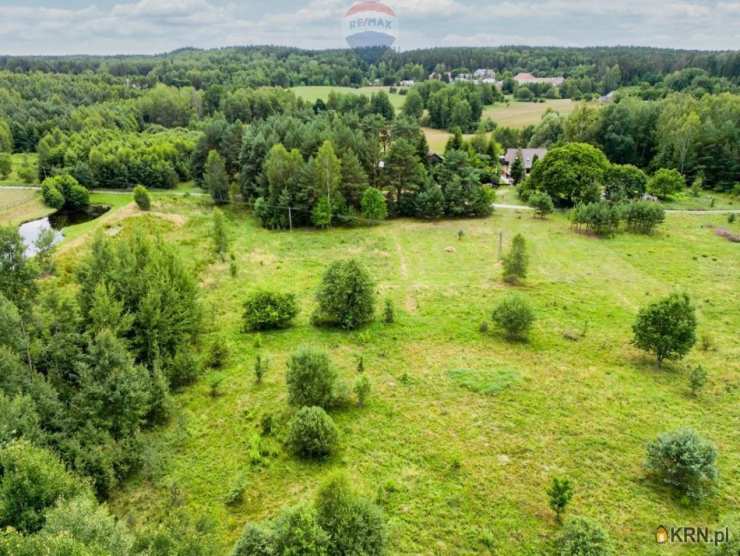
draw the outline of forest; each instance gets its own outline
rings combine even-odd
[[[105,203],[110,212],[96,220],[69,226],[60,245],[45,237],[31,258],[16,225],[0,227],[0,556],[35,554],[97,556],[455,553],[601,555],[638,553],[655,516],[718,525],[737,521],[737,378],[738,274],[736,204],[740,195],[740,53],[631,48],[440,48],[362,57],[353,52],[249,47],[207,50],[185,49],[157,56],[0,57],[0,192],[22,190],[38,197],[41,217]],[[569,114],[548,109],[536,125],[501,126],[490,111],[547,99],[574,102]],[[508,149],[547,148],[527,172],[520,155],[505,173],[501,158]],[[518,84],[512,77],[521,72],[566,78],[561,87]],[[495,69],[502,87],[453,80],[480,68]],[[296,92],[298,86],[331,87],[325,98],[307,101]],[[448,137],[442,154],[432,154],[428,140],[437,131]]]

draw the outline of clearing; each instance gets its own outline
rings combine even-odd
[[[713,226],[732,227],[723,215],[670,215],[655,237],[622,234],[607,241],[573,233],[560,213],[544,221],[514,210],[501,210],[489,219],[428,223],[402,219],[371,228],[271,232],[258,227],[242,208],[225,209],[239,275],[235,279],[211,253],[211,210],[203,199],[162,198],[156,211],[182,214],[181,225],[159,218],[131,218],[118,222],[122,233],[161,233],[199,273],[210,341],[224,339],[232,352],[224,371],[208,373],[175,398],[175,415],[168,426],[149,434],[145,469],[114,496],[111,505],[117,515],[158,518],[178,503],[194,516],[206,516],[226,554],[247,522],[273,517],[285,506],[309,499],[329,472],[344,469],[363,492],[379,497],[389,521],[391,554],[540,554],[557,528],[544,491],[554,476],[568,476],[576,487],[568,514],[592,516],[608,528],[623,554],[704,554],[701,546],[655,546],[654,531],[660,523],[714,526],[723,514],[740,506],[740,456],[738,445],[740,390],[740,261],[738,246],[714,235]],[[302,344],[326,348],[343,379],[352,384],[359,355],[374,388],[368,406],[331,412],[341,431],[341,454],[324,463],[306,463],[289,456],[280,444],[290,412],[286,404],[285,363],[290,353]],[[700,508],[686,507],[644,476],[645,445],[662,431],[690,425],[718,445],[720,481],[716,494]],[[361,259],[378,282],[378,312],[386,295],[396,304],[396,324],[376,322],[354,333],[317,329],[310,325],[313,295],[329,262],[348,257]],[[685,361],[657,370],[650,357],[630,346],[632,324],[640,306],[678,289],[689,293],[697,306],[699,334],[709,338],[707,351],[697,345]],[[302,310],[292,329],[252,335],[241,331],[242,303],[256,287],[296,293]],[[529,343],[507,343],[495,331],[481,333],[478,327],[501,297],[515,291],[530,298],[538,318]],[[531,252],[530,275],[522,288],[502,285],[496,254],[500,231],[507,246],[518,231],[527,238]],[[264,414],[274,415],[275,433],[264,440],[268,455],[262,464],[250,465],[249,444]],[[689,395],[688,370],[700,363],[708,370],[711,381],[698,399]],[[248,485],[242,502],[230,508],[223,502],[232,485],[243,478]],[[252,370],[257,353],[269,357],[270,367],[263,384],[256,386]],[[221,396],[211,397],[208,380],[222,375]],[[61,256],[71,265],[78,257],[79,247]],[[585,337],[573,342],[563,335],[587,329]]]

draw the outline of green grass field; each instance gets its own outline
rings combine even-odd
[[[361,94],[369,96],[372,94],[382,90],[389,94],[390,101],[396,110],[401,110],[405,101],[405,96],[397,93],[389,93],[389,87],[372,86],[357,88],[329,86],[299,86],[290,88],[297,96],[311,103],[315,103],[319,99],[326,101],[330,92],[334,91],[338,93],[347,94]]]
[[[543,103],[523,102],[519,102],[508,96],[506,103],[499,103],[485,108],[483,114],[483,118],[491,118],[498,126],[517,128],[523,128],[529,125],[535,125],[539,123],[542,117],[549,108],[558,112],[563,116],[568,115],[575,110],[577,104],[569,99],[557,99],[547,100]]]
[[[229,232],[239,271],[237,278],[210,251],[211,210],[203,199],[161,199],[156,211],[180,218],[151,217],[119,219],[120,233],[159,233],[174,244],[199,275],[208,329],[206,343],[221,337],[232,351],[227,366],[175,396],[175,415],[168,426],[148,435],[145,469],[116,494],[110,504],[118,515],[156,518],[167,514],[174,504],[209,520],[225,555],[247,522],[274,517],[284,506],[311,499],[321,481],[332,471],[345,470],[359,489],[382,502],[390,527],[390,554],[541,554],[558,528],[547,505],[546,487],[554,476],[570,477],[576,493],[567,514],[592,516],[607,528],[623,554],[705,554],[700,546],[656,546],[653,532],[659,524],[715,526],[723,513],[740,507],[740,453],[738,449],[740,386],[740,259],[737,245],[715,236],[712,226],[727,226],[725,215],[669,215],[666,224],[652,237],[623,234],[607,241],[573,233],[562,214],[542,222],[518,211],[497,211],[493,218],[429,223],[401,220],[370,228],[277,232],[262,230],[241,208],[227,211]],[[341,454],[324,463],[303,463],[287,455],[280,442],[290,413],[286,403],[285,362],[291,352],[302,344],[326,348],[344,380],[354,381],[357,358],[362,355],[373,389],[368,406],[332,412],[341,432]],[[721,482],[715,495],[701,507],[686,507],[644,475],[645,447],[659,432],[690,425],[718,445]],[[349,257],[361,258],[376,280],[379,301],[388,296],[396,305],[397,319],[392,326],[377,322],[355,333],[320,330],[309,325],[314,293],[329,262]],[[685,361],[658,370],[651,359],[631,346],[631,325],[640,306],[676,290],[688,292],[696,303],[701,334],[711,338],[711,350],[694,349]],[[257,287],[297,293],[302,310],[293,328],[276,333],[248,334],[241,331],[242,303]],[[497,301],[513,290],[528,297],[539,316],[529,343],[507,343],[497,332],[481,333],[479,327]],[[506,246],[517,232],[525,234],[531,249],[530,276],[522,287],[503,286],[497,256],[499,232]],[[269,455],[261,466],[249,464],[249,444],[264,414],[274,415],[277,431],[265,440]],[[709,371],[710,383],[698,399],[688,394],[687,369],[700,363]],[[230,508],[223,502],[233,483],[243,478],[247,485],[243,502]],[[271,359],[264,384],[256,386],[252,370],[257,353]],[[223,375],[222,396],[211,397],[209,383],[215,373]],[[72,266],[83,244],[62,255]],[[564,333],[587,330],[584,338],[573,342]]]

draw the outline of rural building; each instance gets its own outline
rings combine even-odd
[[[526,175],[530,172],[535,159],[542,160],[549,150],[545,148],[535,148],[515,149],[509,148],[500,161],[502,165],[503,175],[509,178],[510,174],[510,169],[517,157],[521,157],[523,161]]]
[[[412,87],[415,85],[415,81],[413,80],[402,80],[399,82],[399,86],[404,87]]]
[[[564,77],[544,77],[542,78],[536,77],[530,73],[518,73],[513,79],[520,85],[524,85],[536,83],[546,84],[550,84],[556,87],[560,87],[564,83],[565,79]]]

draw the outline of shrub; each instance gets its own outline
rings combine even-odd
[[[375,295],[371,278],[363,266],[355,260],[334,262],[325,273],[317,295],[318,307],[313,316],[314,323],[331,325],[346,329],[355,329],[372,320],[374,315]]]
[[[361,376],[356,379],[354,389],[357,399],[358,405],[363,408],[369,395],[371,390],[370,382],[366,375],[362,374]]]
[[[705,385],[707,381],[707,373],[705,369],[700,365],[691,370],[689,377],[689,385],[692,393],[696,398]]]
[[[134,201],[140,209],[146,211],[150,210],[151,206],[151,199],[148,191],[145,187],[141,185],[134,186],[133,193]]]
[[[734,213],[732,213],[728,215],[727,221],[729,224],[733,224],[736,220],[736,214]]]
[[[324,352],[303,347],[290,357],[286,377],[289,404],[295,406],[318,406],[326,408],[332,404],[336,378],[336,374],[330,363],[328,355]]]
[[[387,205],[385,197],[381,191],[372,187],[368,187],[363,194],[361,200],[361,211],[363,218],[373,221],[381,221],[386,219],[388,214]]]
[[[328,545],[329,539],[327,534],[318,524],[315,511],[308,506],[298,506],[285,511],[276,519],[273,525],[274,550],[273,555],[293,555],[320,556],[328,554]]]
[[[79,184],[75,178],[70,175],[65,174],[46,178],[42,184],[42,195],[46,203],[55,208],[62,208],[49,203],[54,202],[58,203],[58,195],[52,191],[55,187],[64,199],[63,208],[79,210],[85,208],[89,205],[89,191],[83,186]],[[45,186],[48,191],[45,195]]]
[[[527,302],[522,298],[518,296],[510,296],[505,299],[494,309],[492,317],[494,322],[503,329],[507,338],[512,339],[520,339],[525,338],[535,319],[533,311]]]
[[[511,250],[503,259],[503,278],[505,282],[515,284],[525,279],[527,274],[528,260],[526,249],[526,242],[524,238],[521,234],[517,234],[513,239]]]
[[[220,369],[224,367],[229,356],[229,348],[226,342],[223,338],[217,338],[212,342],[207,355],[207,366],[214,369]]]
[[[284,294],[266,291],[259,291],[252,294],[245,303],[244,321],[246,330],[251,331],[278,329],[287,328],[298,313],[298,309],[295,296],[291,294]]]
[[[308,458],[322,458],[330,455],[336,450],[338,443],[338,431],[331,417],[320,407],[302,407],[291,420],[288,426],[287,444],[291,452],[298,456]]]
[[[664,168],[657,171],[650,179],[647,186],[647,190],[652,194],[662,199],[669,197],[674,194],[679,192],[685,188],[685,179],[677,170]]]
[[[626,205],[623,209],[623,216],[629,230],[638,233],[649,234],[653,232],[655,228],[665,220],[665,210],[658,204],[645,201],[638,201]]]
[[[554,204],[550,196],[546,192],[540,191],[534,191],[528,198],[528,204],[535,209],[535,215],[540,218],[543,218],[547,215],[552,213],[554,209]]]
[[[380,510],[376,505],[353,493],[346,478],[342,476],[335,476],[326,482],[319,490],[316,503],[318,525],[329,535],[329,554],[360,554],[368,556],[385,554],[386,534],[384,518]]]
[[[694,309],[687,294],[673,294],[640,310],[633,328],[634,335],[633,344],[641,349],[655,353],[659,367],[665,359],[679,359],[685,356],[696,342],[696,329],[697,323]]]
[[[614,552],[611,540],[606,531],[595,521],[582,517],[575,517],[566,523],[561,534],[556,540],[556,555],[561,556],[612,556]]]
[[[269,361],[267,358],[263,358],[259,353],[256,357],[254,369],[256,383],[261,384],[263,378],[269,367]]]
[[[573,495],[573,490],[571,484],[567,479],[561,480],[555,477],[547,491],[550,507],[556,514],[557,522],[561,522],[562,514]]]
[[[41,192],[44,203],[48,206],[55,209],[59,209],[63,208],[65,201],[64,195],[63,195],[58,186],[52,183],[47,183],[48,180],[41,185]]]
[[[201,367],[197,358],[192,350],[188,349],[180,349],[177,353],[170,364],[165,366],[165,375],[167,376],[170,386],[175,389],[185,386],[192,383],[197,379],[201,372]]]
[[[648,444],[646,466],[648,471],[663,483],[668,485],[675,489],[689,500],[694,502],[699,501],[706,496],[713,486],[718,476],[715,464],[717,452],[713,444],[703,438],[691,429],[679,429],[675,431],[662,434],[654,441]]]
[[[579,205],[572,211],[571,218],[573,224],[579,232],[584,225],[586,230],[597,235],[604,236],[611,236],[618,230],[621,218],[620,207],[606,201]]]
[[[384,322],[387,324],[392,324],[395,320],[395,312],[393,303],[390,298],[385,298],[384,317]]]
[[[0,152],[0,179],[7,179],[10,175],[12,171],[12,162],[11,155],[7,153]]]
[[[270,528],[250,523],[246,525],[239,540],[236,544],[232,552],[232,556],[275,556],[276,554],[274,547],[275,542],[274,533]]]
[[[58,501],[72,497],[82,490],[80,482],[67,471],[63,463],[49,451],[36,447],[21,439],[0,448],[0,527],[10,526],[23,532],[30,533],[37,531],[44,525],[45,511]]]

